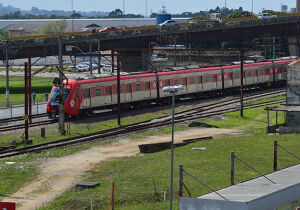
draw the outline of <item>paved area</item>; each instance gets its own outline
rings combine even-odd
[[[21,107],[7,108],[0,109],[0,119],[10,118],[15,117],[19,117],[24,115],[24,106],[19,106]],[[40,104],[38,105],[33,105],[32,108],[32,114],[37,114],[46,113],[46,104]],[[1,127],[1,122],[0,125]]]
[[[199,209],[212,209],[233,210],[237,209],[241,210],[246,209],[268,209],[272,210],[281,206],[300,199],[300,164],[292,167],[276,172],[267,175],[267,177],[275,183],[273,183],[265,178],[261,177],[242,183],[217,191],[222,197],[215,193],[210,193],[197,198],[181,198],[180,210]],[[227,202],[224,198],[228,200]]]

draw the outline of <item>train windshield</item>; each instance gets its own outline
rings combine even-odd
[[[57,101],[56,103],[56,98],[59,94],[59,88],[54,88],[50,97],[49,103],[52,105],[58,105]],[[64,101],[66,101],[70,92],[70,89],[64,89]]]

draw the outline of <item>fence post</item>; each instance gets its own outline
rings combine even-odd
[[[11,101],[10,106],[10,113],[12,119],[13,116],[13,106]]]
[[[234,152],[231,152],[231,185],[234,185],[234,159],[235,157]]]
[[[274,172],[277,171],[277,149],[278,141],[276,141],[278,140],[274,141],[274,159],[273,168]]]
[[[114,210],[114,182],[112,182],[111,189],[110,197],[110,201],[109,206],[110,206],[110,210]]]
[[[36,104],[37,102],[37,115],[39,112],[39,107],[38,109],[39,103],[38,98],[35,100],[37,100]]]
[[[180,164],[179,167],[179,198],[183,196],[183,165]]]

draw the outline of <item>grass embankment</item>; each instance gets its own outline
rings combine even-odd
[[[274,140],[278,140],[280,145],[299,156],[300,154],[300,143],[298,139],[298,135],[284,135],[278,136],[265,134],[266,120],[266,112],[261,108],[244,111],[245,117],[241,119],[238,112],[225,114],[226,120],[218,121],[209,121],[209,123],[223,128],[237,128],[244,129],[249,135],[230,138],[226,137],[214,140],[199,142],[183,147],[175,148],[175,163],[174,192],[178,191],[177,175],[178,165],[182,163],[186,170],[216,190],[230,185],[230,152],[234,151],[237,156],[264,174],[272,172],[273,168],[273,146]],[[127,210],[138,209],[168,209],[169,202],[163,203],[163,192],[166,191],[169,196],[170,158],[170,151],[164,151],[153,154],[139,155],[136,157],[124,158],[109,162],[101,163],[94,170],[87,173],[83,179],[102,183],[100,187],[93,189],[77,192],[72,188],[66,194],[50,204],[46,209],[78,209],[89,208],[89,202],[92,197],[95,209],[106,209],[109,201],[110,183],[115,182],[116,193],[115,197],[116,209],[123,209]],[[236,160],[235,173],[235,179],[236,183],[251,179],[259,175]],[[186,175],[184,175],[184,182],[193,196],[197,196],[210,192],[207,189]],[[279,168],[285,168],[299,162],[282,150],[279,150]],[[192,147],[205,147],[206,151],[193,151]],[[178,207],[177,193],[175,197],[174,206]],[[276,117],[271,115],[273,123]],[[184,196],[189,197],[185,190]],[[284,117],[280,115],[280,122]]]
[[[24,104],[24,77],[18,77],[12,76],[9,81],[10,85],[10,102],[14,105],[20,104]],[[45,93],[50,93],[52,86],[52,84],[53,78],[49,78],[33,77],[32,80],[32,92],[36,92],[36,99],[41,102],[45,102]],[[4,76],[0,76],[0,107],[4,107],[6,104],[6,77]]]

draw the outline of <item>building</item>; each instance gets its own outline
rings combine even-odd
[[[287,14],[288,10],[288,5],[281,5],[281,10],[282,12],[286,12]]]

